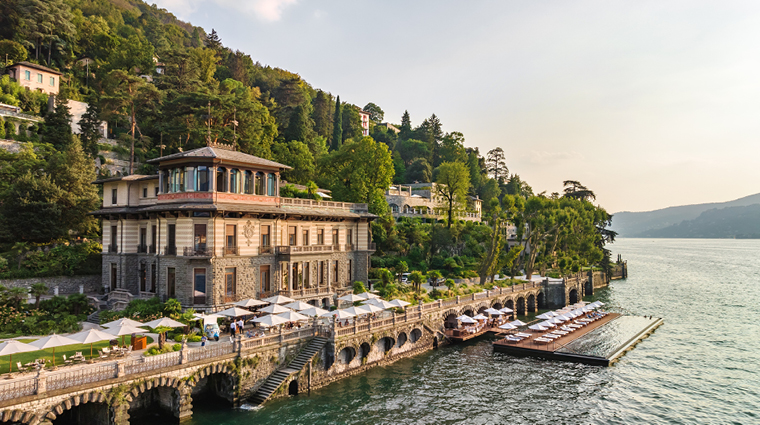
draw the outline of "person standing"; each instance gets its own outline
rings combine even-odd
[[[242,318],[239,318],[237,322],[237,328],[238,332],[242,335],[244,330],[244,322]]]
[[[233,319],[230,324],[230,334],[233,338],[235,336],[236,330],[236,323],[234,319]]]

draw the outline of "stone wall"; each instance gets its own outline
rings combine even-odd
[[[49,289],[49,295],[54,295],[54,287],[58,286],[59,290],[59,295],[65,295],[79,293],[79,286],[83,284],[85,293],[99,293],[101,289],[101,275],[88,275],[86,276],[66,276],[37,278],[17,279],[4,279],[0,280],[0,285],[4,286],[8,288],[15,287],[21,287],[30,288],[33,284],[41,282],[47,285]]]

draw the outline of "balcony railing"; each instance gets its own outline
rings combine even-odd
[[[226,256],[233,255],[239,255],[239,247],[235,246],[225,246],[223,250],[223,254]]]
[[[332,245],[333,251],[337,252],[341,251],[341,245],[337,244],[333,244],[335,245]]]
[[[212,257],[212,251],[208,249],[204,246],[197,247],[183,247],[183,256],[190,257]]]
[[[137,246],[137,252],[140,253],[147,253],[147,245],[142,244]]]
[[[152,245],[148,247],[149,249],[149,253],[151,254],[155,254],[156,252],[156,246],[154,245]]]
[[[276,246],[276,253],[279,255],[304,254],[312,253],[325,252],[332,252],[335,250],[335,246],[329,245],[309,245],[305,246]]]
[[[282,198],[279,198],[281,206],[282,205],[315,208],[332,208],[343,209],[358,212],[368,212],[368,204],[338,202],[330,201],[320,201],[296,198]]]
[[[259,249],[259,255],[268,254],[274,254],[274,248],[276,247],[269,245],[271,246],[260,246]]]
[[[371,242],[369,243],[368,244],[368,251],[375,251],[376,249],[376,243],[372,242]]]
[[[344,251],[351,251],[355,250],[355,245],[351,244],[346,244],[344,247]]]
[[[108,253],[118,253],[118,246],[114,244],[110,244],[112,245],[108,245]]]
[[[176,255],[177,251],[177,250],[176,246],[165,246],[164,251],[164,255]]]

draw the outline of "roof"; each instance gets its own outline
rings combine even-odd
[[[335,208],[307,208],[291,206],[280,206],[241,204],[229,204],[221,203],[217,204],[203,203],[181,202],[182,203],[161,204],[137,207],[127,207],[105,208],[89,213],[93,215],[120,214],[127,214],[182,210],[185,211],[226,211],[298,215],[305,215],[329,217],[362,218],[375,218],[377,216],[368,212],[353,212],[345,209]]]
[[[274,168],[287,169],[291,169],[291,167],[286,165],[244,153],[222,148],[208,146],[184,152],[180,152],[147,161],[149,163],[159,163],[164,161],[188,158],[214,158]]]
[[[58,75],[64,75],[60,72],[44,66],[32,63],[25,61],[20,61],[8,67],[9,68],[11,68],[17,66],[23,66],[36,69],[50,73]]]
[[[126,176],[119,176],[107,178],[99,179],[93,182],[93,184],[97,184],[102,183],[120,181],[137,181],[158,179],[160,177],[157,175],[128,175]]]

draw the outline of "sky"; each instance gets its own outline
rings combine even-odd
[[[225,46],[245,52],[260,63],[297,73],[314,87],[341,96],[341,100],[361,106],[373,101],[385,111],[385,120],[396,124],[407,109],[415,126],[434,113],[442,120],[444,132],[458,131],[464,133],[467,147],[478,147],[482,155],[499,146],[505,151],[510,172],[519,174],[537,192],[561,192],[563,180],[578,180],[596,193],[598,203],[610,212],[651,210],[676,205],[726,201],[760,192],[760,1],[534,1],[435,1],[153,0],[180,18],[209,31],[216,29]]]

